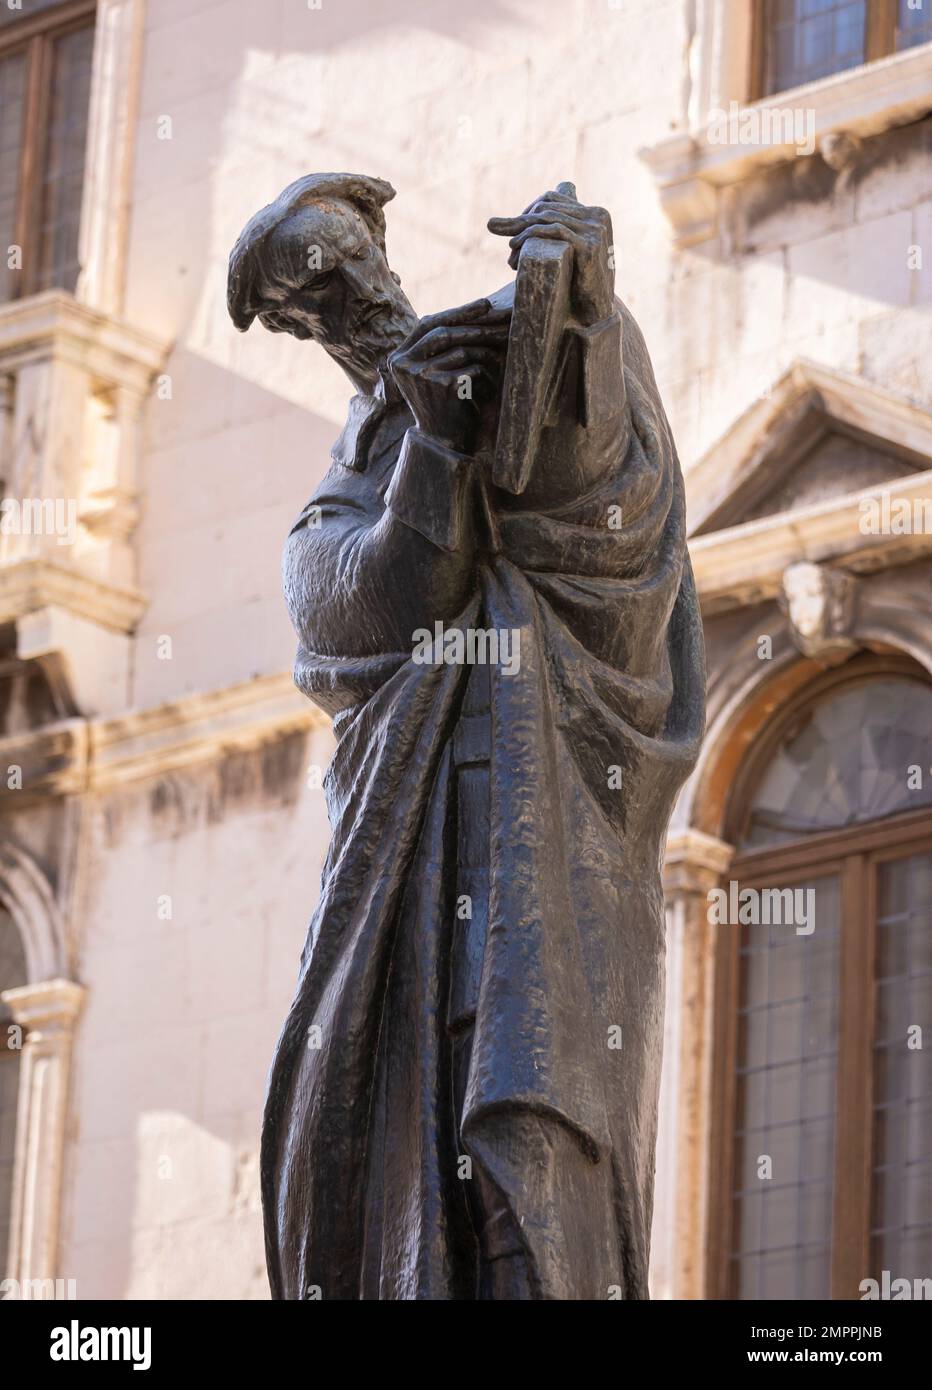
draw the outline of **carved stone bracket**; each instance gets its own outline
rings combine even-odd
[[[859,645],[853,635],[858,587],[856,579],[840,570],[806,561],[801,561],[791,565],[784,571],[782,593],[778,601],[787,618],[793,642],[803,655],[831,664],[844,659]]]

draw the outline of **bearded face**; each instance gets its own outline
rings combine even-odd
[[[288,216],[267,236],[262,250],[259,318],[268,330],[318,342],[353,376],[375,384],[379,367],[407,336],[418,320],[389,266],[363,217],[348,203],[336,198],[322,198]]]

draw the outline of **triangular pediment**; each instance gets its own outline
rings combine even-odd
[[[797,361],[766,396],[756,401],[685,475],[691,536],[698,537],[768,517],[788,514],[932,469],[932,413],[913,402],[858,378],[805,361]]]

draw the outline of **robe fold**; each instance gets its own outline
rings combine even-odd
[[[272,1295],[282,1298],[475,1299],[476,1251],[465,1192],[471,1165],[507,1203],[524,1250],[532,1295],[544,1299],[645,1298],[647,1281],[664,995],[664,919],[660,872],[666,828],[675,796],[697,757],[702,730],[704,670],[700,619],[685,542],[683,489],[676,454],[640,333],[621,304],[614,319],[624,327],[623,392],[609,414],[578,407],[594,347],[568,354],[565,427],[551,428],[547,469],[565,460],[577,492],[547,507],[545,483],[527,505],[477,481],[478,467],[420,440],[401,407],[389,408],[357,472],[341,456],[317,493],[322,525],[297,524],[285,558],[286,592],[299,634],[297,684],[334,717],[338,746],[325,780],[332,839],[292,1006],[273,1060],[263,1129],[261,1174]],[[447,1011],[458,882],[453,747],[469,666],[414,661],[410,638],[419,610],[458,630],[481,628],[521,634],[517,670],[490,666],[491,722],[488,921],[463,1113],[454,1115]],[[493,513],[494,543],[483,537],[481,515]]]

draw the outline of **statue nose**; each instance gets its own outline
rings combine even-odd
[[[349,287],[363,298],[370,300],[377,298],[377,293],[365,271],[346,261],[343,266],[343,273]]]

